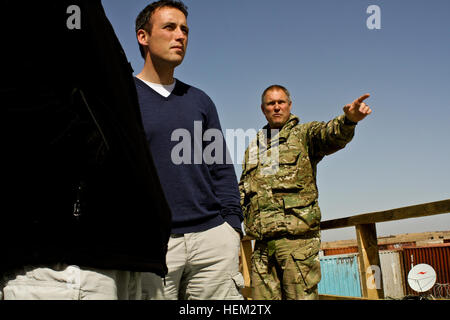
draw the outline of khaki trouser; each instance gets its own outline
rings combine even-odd
[[[169,240],[167,258],[168,274],[165,279],[166,284],[160,277],[150,273],[142,273],[143,299],[154,300],[186,300],[190,299],[211,300],[243,300],[240,290],[244,285],[244,281],[239,269],[240,235],[226,222],[221,225],[205,231],[171,236]]]
[[[252,298],[258,300],[279,300],[283,299],[292,300],[309,300],[318,299],[318,290],[317,285],[321,279],[319,254],[320,244],[320,236],[318,232],[316,237],[308,238],[283,238],[267,241],[256,241],[254,251],[252,257],[252,271],[251,275],[252,289]]]
[[[57,264],[50,267],[42,266],[28,266],[20,270],[15,270],[7,274],[3,274],[0,280],[0,299],[11,300],[121,300],[140,300],[141,296],[141,277],[139,272],[85,268],[63,264]]]

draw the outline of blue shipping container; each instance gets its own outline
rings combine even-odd
[[[358,254],[346,254],[342,255],[325,256],[320,258],[321,272],[322,278],[318,285],[318,290],[319,294],[324,294],[345,296],[358,297],[362,297],[361,290],[358,262]]]

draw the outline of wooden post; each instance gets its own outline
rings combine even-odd
[[[358,258],[360,270],[362,290],[362,294],[364,298],[375,299],[384,299],[384,295],[380,261],[377,242],[376,228],[375,223],[371,223],[367,224],[360,224],[356,225],[357,241],[358,242],[359,258]]]
[[[244,279],[245,288],[242,289],[243,296],[247,299],[251,299],[251,258],[253,250],[252,247],[251,238],[244,236],[241,242],[241,256],[242,272]]]

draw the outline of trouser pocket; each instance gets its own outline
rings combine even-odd
[[[296,267],[298,271],[298,283],[303,284],[306,290],[308,290],[316,286],[320,282],[321,278],[320,266],[319,253],[319,245],[312,247],[302,247],[295,250],[290,254]]]
[[[243,298],[240,291],[245,287],[244,279],[242,274],[240,272],[236,272],[238,273],[232,275],[232,288],[231,292],[233,293],[230,295],[236,297],[236,299],[241,299]]]

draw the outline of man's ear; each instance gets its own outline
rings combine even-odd
[[[143,46],[147,46],[148,45],[148,41],[149,35],[145,30],[141,29],[139,29],[136,36],[139,43],[140,44]]]
[[[263,104],[261,104],[261,110],[265,116],[265,109]]]

